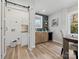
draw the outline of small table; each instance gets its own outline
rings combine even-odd
[[[70,37],[72,36],[68,37],[70,36],[67,36],[63,37],[63,48],[64,52],[63,55],[63,59],[69,59],[69,42],[78,43],[78,38]]]

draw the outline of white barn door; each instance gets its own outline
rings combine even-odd
[[[13,5],[9,6],[11,5],[7,6],[6,8],[5,15],[6,15],[5,17],[6,25],[6,37],[5,35],[6,39],[6,42],[5,40],[6,46],[9,46],[11,42],[18,39],[19,38],[20,39],[20,43],[23,45],[27,45],[28,36],[28,32],[22,33],[21,30],[21,26],[22,24],[30,26],[29,25],[29,16],[27,8],[23,8],[25,9],[19,7],[19,8],[15,6],[11,6]]]

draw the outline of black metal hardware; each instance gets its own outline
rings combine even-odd
[[[5,0],[6,4],[9,3],[19,6],[26,8],[30,8],[30,6],[25,6],[12,2]]]

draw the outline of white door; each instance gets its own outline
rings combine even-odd
[[[6,7],[6,12],[5,10],[6,14],[5,12],[6,17],[5,15],[6,25],[6,46],[9,46],[10,45],[12,41],[17,40],[19,37],[20,41],[21,44],[26,44],[27,46],[28,33],[29,32],[23,33],[21,31],[21,25],[23,24],[28,25],[29,23],[29,18],[28,11],[26,11],[12,7],[13,8],[9,7]],[[26,10],[27,10],[27,9],[26,8]]]
[[[10,44],[13,40],[17,40],[18,37],[16,37],[20,34],[18,32],[20,31],[19,24],[17,22],[18,19],[17,16],[13,10],[11,9],[6,8],[6,19],[5,17],[6,23],[6,44],[9,45],[10,45]],[[20,22],[20,19],[19,20]],[[17,31],[17,29],[18,29],[18,30]]]

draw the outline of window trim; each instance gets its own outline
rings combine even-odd
[[[78,11],[75,11],[68,14],[68,26],[67,24],[68,28],[68,34],[75,35],[79,34],[77,33],[71,33],[71,16],[74,14],[78,13]]]

